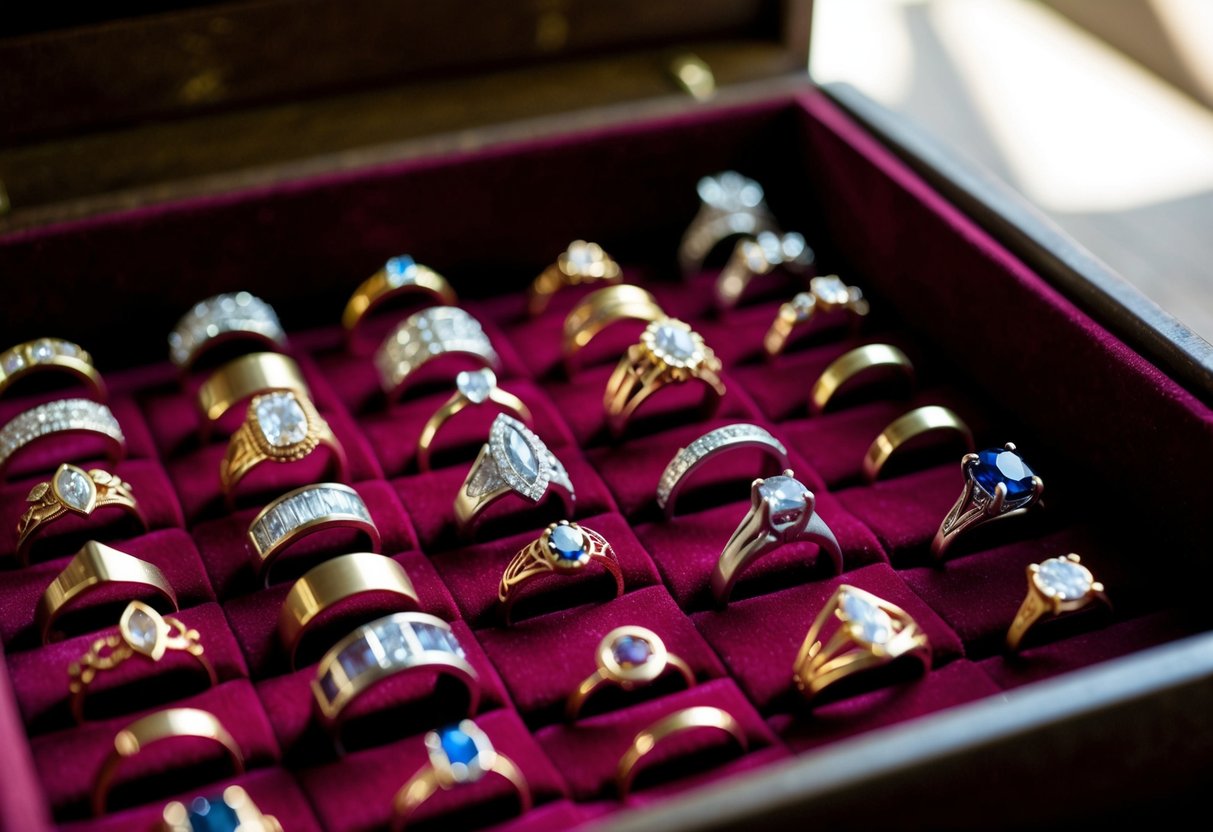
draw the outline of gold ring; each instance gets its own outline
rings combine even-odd
[[[336,480],[345,479],[347,464],[344,449],[326,422],[309,399],[293,390],[281,390],[255,395],[249,405],[245,420],[230,438],[224,459],[220,463],[220,482],[223,493],[230,503],[240,481],[262,462],[289,463],[304,459],[321,446],[329,450]]]
[[[278,627],[282,642],[287,648],[293,670],[299,647],[313,621],[347,601],[379,593],[394,595],[394,601],[407,609],[415,609],[419,604],[418,596],[410,579],[402,566],[391,558],[375,553],[358,552],[339,556],[314,566],[293,584],[280,609]]]
[[[375,353],[374,362],[379,374],[381,386],[389,398],[398,398],[424,367],[439,360],[454,356],[486,367],[500,368],[500,358],[479,321],[464,309],[453,306],[434,306],[416,312],[396,326],[384,339]]]
[[[541,503],[551,490],[562,500],[565,515],[572,515],[575,502],[575,490],[563,465],[536,434],[519,421],[504,414],[498,414],[491,426],[489,440],[481,449],[454,501],[454,514],[459,535],[466,540],[472,536],[485,510],[501,498],[514,494],[534,504]]]
[[[616,780],[621,800],[626,800],[643,761],[664,739],[698,728],[708,728],[725,732],[737,742],[743,753],[748,752],[749,744],[745,733],[735,718],[728,712],[713,706],[696,706],[677,711],[655,722],[636,734],[630,746],[621,757],[617,765]]]
[[[915,372],[911,361],[899,348],[888,344],[875,343],[866,345],[850,350],[829,364],[812,386],[809,396],[809,410],[812,415],[821,415],[838,390],[862,376],[884,369],[893,369],[904,375],[912,386],[915,380]]]
[[[528,292],[528,313],[536,317],[547,308],[552,296],[565,287],[596,283],[616,283],[620,280],[622,272],[619,266],[598,244],[577,239],[569,245],[566,251],[561,253],[554,264],[546,268],[532,283]]]
[[[801,324],[806,324],[819,313],[827,313],[839,310],[846,310],[857,320],[866,316],[871,308],[858,287],[847,286],[837,274],[812,278],[809,291],[798,293],[790,302],[783,303],[763,340],[765,353],[770,358],[777,356],[785,347],[794,329]]]
[[[359,325],[371,311],[389,300],[407,295],[417,295],[439,305],[454,306],[458,303],[457,295],[444,277],[429,267],[416,263],[411,256],[405,255],[390,258],[385,265],[357,287],[345,306],[341,320],[351,352],[362,354],[361,344],[356,337]]]
[[[955,412],[943,406],[929,405],[914,409],[897,418],[880,433],[868,448],[863,461],[863,473],[869,483],[875,482],[888,459],[900,448],[912,440],[924,435],[940,431],[954,432],[963,439],[966,450],[971,451],[974,446],[973,436],[968,426]]]
[[[213,296],[198,303],[180,319],[169,336],[170,358],[180,370],[188,370],[205,352],[218,345],[237,340],[250,341],[265,349],[277,350],[286,348],[286,335],[272,306],[246,291]]]
[[[1039,502],[1044,488],[1044,482],[1025,461],[1013,443],[1008,443],[1002,448],[989,448],[976,453],[967,453],[960,462],[965,483],[960,495],[941,523],[932,542],[931,551],[937,561],[941,561],[956,539],[968,530],[992,521],[1022,515]]]
[[[801,273],[814,262],[814,253],[807,245],[803,236],[797,233],[788,233],[781,236],[775,232],[765,231],[760,233],[753,239],[742,239],[737,242],[729,259],[719,275],[716,284],[716,301],[718,309],[727,310],[735,306],[755,277],[769,274],[781,266],[790,272]]]
[[[697,213],[684,233],[680,243],[678,254],[681,271],[686,276],[702,269],[709,254],[723,241],[738,236],[754,236],[764,231],[778,232],[777,224],[766,203],[763,189],[759,183],[734,171],[727,171],[714,175],[701,178],[696,185],[701,204]]]
[[[695,674],[684,660],[667,650],[661,638],[654,632],[642,627],[631,625],[616,628],[607,634],[598,646],[595,658],[597,669],[573,690],[566,703],[566,719],[573,722],[577,719],[585,703],[594,692],[607,685],[614,685],[625,691],[631,691],[650,684],[671,669],[681,674],[688,688],[695,685]]]
[[[0,428],[0,473],[4,472],[17,454],[32,445],[49,439],[73,435],[86,435],[103,443],[107,459],[114,464],[120,462],[126,453],[125,437],[120,425],[110,409],[106,405],[87,399],[74,398],[50,401],[24,411]]]
[[[672,318],[664,318],[647,325],[639,344],[632,345],[621,359],[608,381],[604,397],[604,406],[610,431],[615,436],[621,435],[635,412],[651,395],[667,385],[685,383],[694,379],[706,385],[702,407],[705,418],[714,413],[727,389],[719,375],[722,364],[700,335],[682,321]]]
[[[424,739],[430,762],[414,774],[394,795],[392,829],[396,832],[403,830],[415,810],[440,789],[444,791],[481,780],[490,773],[497,774],[511,784],[518,794],[522,815],[531,809],[533,800],[529,785],[516,764],[495,749],[488,735],[470,719],[465,719],[457,724],[428,732]]]
[[[95,816],[104,815],[110,789],[123,761],[135,756],[151,745],[174,738],[196,738],[210,740],[220,745],[226,752],[236,774],[244,773],[244,757],[239,745],[215,715],[207,711],[194,708],[169,708],[145,716],[126,726],[115,736],[112,749],[95,779],[92,796],[92,809]]]
[[[84,705],[89,687],[100,673],[117,667],[137,654],[157,664],[168,650],[184,652],[194,657],[205,673],[211,686],[217,685],[218,681],[214,668],[205,655],[198,630],[187,628],[177,617],[163,616],[152,607],[139,601],[131,601],[120,618],[118,632],[97,638],[85,654],[69,666],[68,671],[72,713],[78,723],[85,722]]]
[[[620,284],[596,290],[580,300],[566,316],[563,326],[562,351],[566,372],[571,376],[576,367],[575,360],[578,353],[592,341],[594,337],[611,324],[623,320],[636,320],[648,323],[667,317],[651,293],[641,287],[629,284]]]
[[[371,550],[377,552],[381,545],[381,537],[364,502],[354,489],[341,483],[319,483],[298,488],[279,497],[266,506],[251,522],[247,534],[251,544],[254,569],[268,587],[272,565],[286,548],[305,536],[320,531],[344,528],[351,528],[364,533],[369,541]]]
[[[401,673],[427,670],[454,678],[463,684],[468,694],[467,715],[475,714],[479,706],[480,690],[478,673],[467,661],[465,651],[448,623],[432,615],[418,612],[402,612],[380,618],[358,628],[338,642],[320,659],[311,686],[321,720],[340,747],[340,726],[349,705],[375,685]]]
[[[98,402],[105,402],[107,395],[106,386],[89,353],[75,343],[57,338],[40,338],[16,345],[0,353],[0,396],[22,379],[32,374],[50,371],[67,373],[85,384]]]
[[[1083,566],[1079,555],[1071,553],[1063,557],[1055,557],[1027,567],[1028,591],[1007,633],[1006,642],[1009,651],[1018,651],[1023,638],[1032,627],[1046,615],[1055,616],[1081,609],[1096,601],[1109,605],[1103,584],[1095,580],[1090,570]]]
[[[84,470],[71,464],[62,464],[49,481],[40,483],[32,489],[26,499],[31,504],[19,520],[17,526],[17,554],[23,566],[28,564],[34,537],[44,528],[59,519],[70,514],[83,517],[91,516],[95,510],[110,507],[118,508],[132,516],[146,530],[147,524],[132,493],[130,485],[118,477],[100,469]]]
[[[239,357],[219,367],[200,387],[197,394],[198,406],[205,419],[204,426],[208,426],[220,420],[231,408],[259,393],[276,390],[291,390],[310,399],[310,391],[295,360],[289,356],[270,352],[258,352]]]
[[[810,700],[837,681],[866,670],[889,663],[905,655],[915,656],[922,661],[925,671],[930,669],[931,653],[928,638],[908,613],[880,597],[853,586],[841,584],[816,617],[805,638],[793,666],[793,678],[797,688],[805,698]],[[827,640],[825,630],[829,623],[836,623],[837,627]]]
[[[176,593],[159,568],[153,564],[95,541],[89,541],[78,551],[65,568],[49,585],[40,598],[36,613],[36,622],[44,645],[52,640],[52,628],[55,622],[70,605],[99,590],[117,585],[130,585],[164,601],[174,610],[179,609]]]
[[[440,428],[450,419],[467,407],[491,402],[529,426],[532,422],[532,414],[521,399],[497,386],[496,375],[489,367],[474,371],[461,371],[456,378],[456,391],[427,421],[418,440],[418,465],[422,472],[430,472],[430,461],[433,442]]]
[[[592,562],[598,562],[614,578],[616,598],[624,594],[624,578],[614,550],[602,535],[588,528],[567,520],[562,520],[549,525],[539,538],[521,549],[507,565],[499,585],[498,600],[501,606],[502,618],[506,625],[511,624],[511,611],[524,584],[543,575],[571,576],[579,573]]]
[[[202,829],[213,829],[206,819],[213,817],[231,816],[238,825],[234,827],[221,827],[230,832],[283,832],[281,824],[274,816],[264,814],[255,804],[244,788],[231,784],[218,796],[194,798],[188,807],[180,801],[172,801],[163,808],[160,832],[198,832]],[[203,822],[197,827],[194,823],[195,818]]]

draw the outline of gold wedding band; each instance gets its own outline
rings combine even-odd
[[[342,313],[342,326],[346,330],[349,347],[354,352],[362,352],[357,337],[357,330],[362,321],[377,307],[392,299],[408,295],[416,295],[439,305],[455,306],[458,302],[457,296],[447,280],[433,269],[415,262],[412,257],[405,255],[390,258],[385,265],[357,287],[348,301]]]
[[[106,385],[94,365],[91,355],[77,344],[59,338],[41,338],[18,344],[0,353],[0,396],[7,392],[9,388],[27,376],[48,372],[64,373],[74,377],[86,386],[96,401],[105,402],[107,394]]]
[[[869,483],[875,482],[888,459],[900,448],[910,441],[926,434],[944,431],[958,434],[963,440],[967,451],[973,451],[974,443],[971,431],[967,425],[955,412],[943,406],[929,405],[912,410],[894,420],[874,440],[865,455],[863,462],[863,473]]]
[[[17,554],[22,565],[28,565],[34,537],[47,526],[70,514],[87,518],[100,508],[117,507],[132,516],[146,530],[147,524],[131,491],[130,485],[118,477],[100,469],[85,470],[71,464],[62,464],[49,481],[37,484],[25,499],[31,504],[17,523]]]
[[[629,284],[620,284],[596,290],[580,300],[567,315],[563,325],[562,348],[566,372],[571,375],[576,366],[575,361],[577,354],[601,332],[613,323],[624,320],[635,320],[649,323],[667,317],[651,293],[641,287]]]
[[[661,742],[673,736],[698,728],[712,729],[725,732],[735,740],[743,752],[749,751],[749,744],[744,730],[732,715],[720,708],[712,706],[696,706],[677,711],[659,720],[637,733],[617,764],[616,780],[621,800],[626,800],[633,784],[645,760]]]
[[[532,283],[528,292],[528,313],[533,316],[541,314],[547,307],[552,297],[563,288],[593,283],[615,283],[620,280],[622,272],[618,264],[598,244],[577,239],[568,245],[567,250],[559,255],[556,262],[545,269]]]
[[[268,352],[259,352],[242,356],[226,363],[216,370],[200,387],[197,394],[198,407],[209,425],[217,422],[233,407],[259,393],[277,390],[291,390],[302,396],[310,397],[310,392],[299,367],[293,358],[280,353]]]
[[[913,385],[915,378],[915,372],[911,361],[901,350],[892,345],[879,343],[865,345],[851,350],[836,359],[827,366],[813,385],[809,395],[809,410],[812,415],[818,415],[823,412],[838,390],[864,376],[888,369],[900,372]]]

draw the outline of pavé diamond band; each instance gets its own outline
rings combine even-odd
[[[103,445],[105,454],[109,461],[116,464],[125,456],[126,446],[122,429],[112,412],[106,405],[87,399],[74,398],[51,401],[26,410],[0,428],[0,474],[4,473],[17,455],[32,444],[63,436],[80,435],[94,437]]]
[[[383,340],[374,357],[383,390],[392,398],[398,397],[423,367],[440,358],[456,355],[479,365],[496,369],[500,367],[500,359],[478,320],[461,308],[452,306],[435,306],[415,313],[402,322]]]
[[[721,455],[735,450],[756,449],[777,462],[776,472],[785,469],[789,463],[786,449],[783,444],[764,429],[756,425],[741,422],[710,431],[679,450],[664,469],[656,490],[656,502],[668,518],[673,517],[678,494],[696,471]]]
[[[214,296],[199,302],[180,319],[169,336],[170,358],[175,365],[185,371],[207,351],[220,344],[236,340],[247,340],[262,348],[273,350],[286,349],[286,335],[272,306],[245,291]]]

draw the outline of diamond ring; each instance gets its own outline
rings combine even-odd
[[[621,800],[626,800],[638,774],[655,749],[667,739],[696,729],[710,729],[725,733],[735,741],[743,753],[749,751],[749,742],[745,731],[733,716],[723,709],[712,706],[696,706],[677,711],[659,720],[637,733],[617,764],[616,781]]]
[[[572,691],[566,703],[566,720],[575,721],[589,698],[598,690],[606,686],[615,686],[625,691],[630,691],[650,684],[669,671],[674,671],[681,675],[687,687],[693,687],[696,681],[694,673],[684,660],[668,651],[660,637],[652,631],[640,626],[629,625],[616,628],[607,634],[598,646],[595,658],[597,669]]]
[[[268,350],[281,350],[287,347],[286,335],[272,306],[246,291],[214,296],[199,302],[179,320],[168,338],[171,361],[182,370],[187,370],[206,352],[218,345],[236,340],[250,341]]]
[[[719,310],[727,310],[735,307],[755,277],[770,274],[780,267],[792,273],[802,273],[814,263],[814,253],[807,245],[803,236],[797,233],[788,233],[781,236],[773,232],[760,232],[754,239],[743,239],[738,241],[729,259],[717,278],[716,289],[716,303]]]
[[[575,491],[565,468],[538,436],[518,420],[504,414],[498,414],[491,426],[489,440],[481,449],[454,501],[454,512],[457,529],[461,537],[470,539],[486,508],[508,494],[515,494],[534,504],[539,504],[551,490],[562,499],[565,515],[572,516],[575,500]]]
[[[73,435],[82,435],[99,440],[109,461],[116,464],[126,455],[125,436],[116,418],[107,406],[88,399],[74,398],[51,401],[31,408],[19,414],[0,429],[0,474],[6,471],[17,454],[32,445],[49,439]]]
[[[656,499],[658,506],[663,509],[667,518],[674,516],[676,501],[679,493],[695,472],[711,460],[731,451],[747,449],[757,449],[776,461],[777,465],[776,471],[783,470],[789,463],[786,449],[781,442],[764,429],[756,425],[745,423],[738,423],[715,429],[701,436],[685,447],[680,448],[665,468],[657,486]]]
[[[453,306],[435,306],[416,312],[402,322],[383,340],[374,357],[383,390],[392,398],[398,397],[423,367],[442,357],[457,356],[472,361],[480,366],[499,368],[500,359],[478,320],[461,308]]]
[[[815,495],[795,478],[792,470],[785,470],[781,475],[753,481],[751,489],[751,507],[724,548],[711,577],[711,588],[716,601],[722,606],[726,604],[741,573],[755,561],[786,543],[801,541],[815,542],[830,559],[835,573],[841,573],[843,566],[842,552],[833,533],[815,510]]]
[[[419,469],[423,472],[429,472],[433,442],[439,430],[447,421],[466,408],[491,402],[528,425],[532,423],[531,412],[520,398],[498,387],[496,374],[488,367],[478,370],[461,372],[455,377],[456,392],[432,415],[423,428],[418,440],[417,456]]]
[[[913,409],[899,417],[883,429],[869,447],[863,459],[863,473],[869,484],[876,481],[886,463],[894,453],[920,437],[943,432],[958,436],[968,451],[974,447],[972,432],[966,424],[952,409],[936,405],[930,405]]]
[[[591,563],[599,563],[613,578],[616,598],[624,593],[624,582],[617,556],[605,538],[589,528],[567,520],[562,520],[548,526],[539,538],[521,549],[507,565],[499,585],[498,600],[501,606],[502,618],[506,625],[511,624],[511,610],[525,584],[544,575],[572,576],[580,573]]]
[[[561,253],[554,264],[547,267],[532,283],[528,292],[528,313],[533,316],[541,314],[547,307],[553,295],[565,287],[599,283],[607,284],[616,283],[620,280],[622,272],[618,264],[598,244],[581,240],[577,240],[569,244],[566,251]]]
[[[698,211],[682,237],[678,254],[680,267],[684,275],[689,275],[703,268],[707,256],[724,240],[742,235],[752,237],[762,232],[778,232],[777,225],[765,201],[764,192],[760,184],[732,170],[699,179],[697,190],[701,203]]]
[[[571,377],[576,367],[576,360],[579,352],[589,344],[600,332],[618,321],[633,320],[648,323],[667,317],[651,293],[641,287],[629,284],[619,284],[594,291],[577,303],[566,317],[563,326],[562,350],[566,373]]]
[[[1006,643],[1009,650],[1017,651],[1028,631],[1045,616],[1055,616],[1084,608],[1096,601],[1109,605],[1103,585],[1095,580],[1089,569],[1083,565],[1078,554],[1069,554],[1063,557],[1055,557],[1027,567],[1028,591],[1007,633]]]
[[[0,353],[0,395],[24,378],[32,374],[53,371],[69,374],[84,383],[97,401],[104,402],[107,396],[105,383],[94,365],[91,355],[75,343],[57,338],[41,338],[19,344]]]
[[[429,760],[428,764],[411,776],[394,796],[392,829],[397,832],[403,829],[416,809],[439,790],[445,791],[480,781],[489,774],[496,774],[508,782],[517,793],[523,815],[532,807],[532,795],[529,785],[517,765],[503,754],[496,750],[487,734],[470,719],[465,719],[458,723],[428,732],[424,739]]]
[[[408,254],[388,259],[383,267],[356,288],[343,310],[342,325],[347,335],[347,343],[351,352],[360,355],[367,351],[364,342],[357,337],[360,324],[377,308],[391,300],[408,296],[419,296],[432,303],[455,307],[458,301],[456,294],[446,279],[431,268],[417,263]]]
[[[225,788],[220,795],[207,797],[195,797],[187,806],[179,801],[173,801],[166,805],[162,812],[162,823],[159,832],[283,832],[281,824],[275,817],[261,812],[243,787],[232,785]]]
[[[769,358],[773,358],[783,351],[794,329],[802,324],[806,324],[818,314],[842,310],[849,312],[856,321],[869,314],[870,307],[861,290],[854,286],[847,286],[836,274],[812,278],[809,291],[797,293],[790,302],[783,303],[763,340],[764,351]]]
[[[146,531],[147,524],[132,493],[130,485],[118,477],[100,469],[85,470],[69,463],[60,466],[50,480],[36,485],[25,499],[30,505],[19,520],[17,526],[17,556],[23,565],[28,565],[35,536],[49,525],[68,515],[88,517],[101,508],[117,508],[128,514]]]
[[[1008,443],[1002,448],[993,448],[965,455],[960,462],[965,483],[961,494],[942,522],[932,542],[931,550],[936,560],[941,560],[956,538],[968,530],[992,521],[1023,514],[1039,502],[1044,486],[1043,481],[1024,460],[1013,443]]]
[[[815,619],[806,636],[793,666],[793,682],[805,698],[811,700],[832,684],[858,673],[889,663],[903,656],[914,656],[922,662],[924,671],[930,669],[931,653],[928,638],[910,615],[900,608],[873,594],[853,586],[841,584]],[[832,633],[827,632],[831,625],[836,625]]]

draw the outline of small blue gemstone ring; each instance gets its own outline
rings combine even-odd
[[[371,351],[369,343],[357,336],[360,325],[368,315],[385,303],[409,296],[419,299],[423,305],[435,304],[453,306],[458,304],[457,295],[444,277],[429,267],[416,263],[408,254],[389,258],[383,267],[357,287],[347,302],[342,315],[342,325],[346,332],[349,351],[355,355],[364,355]]]
[[[276,818],[260,811],[244,788],[234,785],[226,787],[220,796],[197,797],[187,805],[179,801],[174,801],[166,805],[162,814],[161,832],[249,832],[282,832],[282,826]]]
[[[946,552],[958,536],[970,529],[991,521],[1022,514],[1039,502],[1044,488],[1043,481],[1024,460],[1013,443],[1008,443],[1001,448],[991,448],[965,455],[960,462],[965,483],[961,494],[942,522],[932,542],[931,550],[937,561],[942,561]]]
[[[595,658],[598,668],[571,692],[566,704],[566,719],[576,721],[585,703],[594,692],[607,685],[613,685],[628,691],[650,684],[671,669],[676,670],[682,677],[688,688],[695,685],[695,674],[685,661],[667,650],[661,638],[650,629],[629,624],[610,631],[599,644]]]
[[[393,800],[393,830],[402,830],[417,808],[439,790],[447,790],[478,781],[490,774],[497,774],[509,783],[517,792],[523,814],[530,810],[533,800],[529,785],[517,765],[503,754],[497,752],[487,734],[469,718],[458,723],[428,732],[424,740],[430,762],[416,772],[397,792]]]
[[[511,610],[524,584],[545,575],[572,576],[582,572],[593,562],[599,563],[614,580],[616,598],[624,593],[624,581],[621,568],[614,550],[602,535],[586,527],[567,520],[562,520],[548,526],[539,538],[521,549],[507,565],[500,583],[498,597],[503,621],[508,625],[511,619]]]

